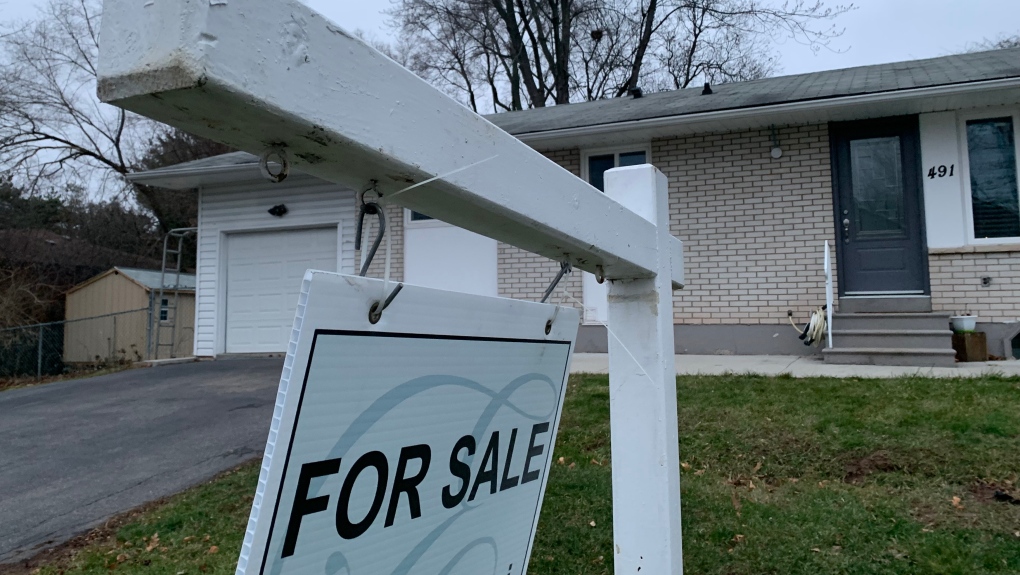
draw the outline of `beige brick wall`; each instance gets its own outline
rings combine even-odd
[[[560,263],[504,243],[498,243],[498,283],[500,296],[535,301],[540,300],[548,286],[560,269]],[[563,279],[550,301],[580,307],[579,301],[583,299],[581,275],[580,271],[576,271]],[[577,148],[542,152],[548,157],[575,175],[580,176],[580,152]],[[574,299],[562,296],[564,290]]]
[[[777,132],[784,154],[779,160],[771,158],[771,133],[767,130],[702,135],[652,141],[652,161],[669,179],[672,232],[685,243],[686,288],[675,295],[675,321],[686,324],[773,324],[786,322],[787,310],[793,310],[798,321],[804,321],[812,310],[825,302],[822,253],[824,240],[834,241],[831,176],[827,125],[782,128]]]
[[[652,162],[669,177],[672,233],[684,241],[687,286],[675,296],[675,322],[686,324],[785,324],[787,309],[793,310],[799,323],[824,300],[821,246],[826,239],[835,242],[827,126],[821,125],[779,129],[779,138],[785,154],[778,161],[770,158],[771,136],[768,131],[724,133],[652,141]],[[1010,252],[929,255],[933,309],[951,313],[970,311],[986,322],[1020,321],[1020,249]],[[499,295],[537,301],[559,269],[559,263],[500,242],[498,249]],[[403,280],[403,209],[393,206],[386,209],[392,244],[391,278]],[[571,172],[580,176],[580,150],[568,149],[543,153]],[[582,299],[581,274],[577,271],[561,283],[573,298]],[[384,246],[370,268],[370,276],[383,277]],[[992,285],[983,288],[981,277],[992,277]],[[552,301],[565,300],[558,289]]]
[[[966,312],[978,315],[981,322],[1020,321],[1020,291],[1016,288],[1020,280],[1020,250],[1009,252],[955,254],[930,254],[929,261],[933,310],[954,314]],[[991,277],[991,285],[982,287],[982,277]]]
[[[652,162],[669,177],[672,232],[685,242],[687,288],[676,293],[675,322],[693,324],[785,324],[787,309],[793,309],[799,322],[824,300],[821,253],[823,240],[834,240],[827,126],[822,125],[779,129],[779,136],[785,154],[778,161],[770,158],[771,135],[766,131],[714,134],[652,141]],[[559,269],[559,263],[500,242],[498,246],[498,283],[500,296],[537,301]],[[391,277],[399,281],[403,274],[403,214],[398,207],[387,208],[393,245]],[[577,148],[542,152],[575,175],[580,175],[580,152]],[[561,284],[573,298],[582,299],[581,273],[575,272]],[[369,270],[372,277],[382,277],[383,250]],[[580,307],[557,292],[553,300]]]

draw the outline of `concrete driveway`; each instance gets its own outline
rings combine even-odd
[[[105,376],[56,383],[0,393],[0,564],[22,560],[44,548],[56,545],[116,514],[186,488],[262,453],[269,430],[282,363],[281,359],[237,359],[130,370]]]

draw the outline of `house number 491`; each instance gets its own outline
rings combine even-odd
[[[927,175],[930,179],[946,177],[947,176],[952,177],[954,174],[955,164],[948,166],[944,165],[941,165],[937,167],[931,167],[928,172]]]

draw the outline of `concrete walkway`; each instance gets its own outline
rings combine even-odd
[[[1020,361],[1011,361],[972,363],[962,363],[953,368],[937,368],[861,365],[837,365],[827,364],[818,356],[676,355],[675,360],[677,373],[689,375],[719,375],[729,373],[752,373],[770,375],[789,373],[795,377],[850,377],[883,378],[917,375],[927,377],[973,377],[994,374],[1020,376]],[[608,373],[608,354],[575,353],[571,366],[571,373]]]

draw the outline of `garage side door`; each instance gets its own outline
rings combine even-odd
[[[337,271],[337,228],[231,234],[227,236],[226,311],[226,353],[251,353],[284,352],[289,338],[302,280],[306,269]]]
[[[479,235],[464,229],[429,218],[420,214],[405,218],[405,229],[404,280],[409,284],[439,289],[494,297],[498,296],[498,248],[496,240]]]

